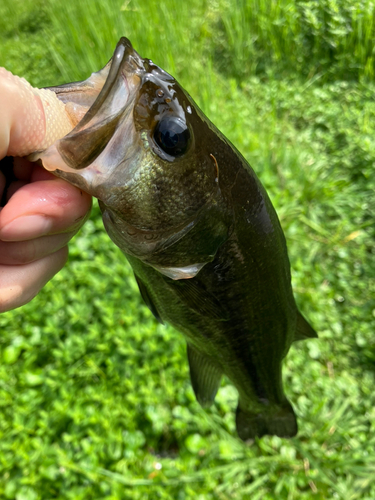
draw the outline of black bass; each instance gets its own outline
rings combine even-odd
[[[109,63],[100,71],[91,75],[87,80],[51,88],[79,120],[71,132],[39,155],[45,168],[98,198],[107,233],[125,254],[133,269],[143,299],[158,321],[169,323],[182,332],[186,339],[192,385],[198,401],[205,408],[213,403],[222,375],[226,375],[239,391],[239,401],[236,416],[237,434],[244,440],[267,434],[289,437],[297,434],[297,423],[293,408],[285,396],[282,383],[282,362],[293,341],[318,336],[298,310],[292,293],[290,269],[285,240],[278,218],[265,190],[252,169],[236,149],[204,115],[175,79],[148,59],[142,59],[126,38],[121,38]]]

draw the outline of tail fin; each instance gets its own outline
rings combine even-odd
[[[239,403],[236,414],[236,424],[237,432],[240,438],[245,441],[256,437],[260,437],[267,434],[272,435],[276,435],[280,437],[292,437],[296,435],[298,431],[297,421],[292,407],[287,400],[282,406],[275,406],[272,408],[264,407],[264,411],[256,413],[242,409]]]

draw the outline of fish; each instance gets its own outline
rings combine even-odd
[[[182,333],[186,340],[191,382],[197,400],[204,409],[213,404],[224,374],[238,390],[236,425],[238,436],[245,442],[267,434],[293,438],[298,432],[297,420],[292,405],[283,393],[282,364],[293,341],[317,337],[317,333],[298,310],[292,290],[290,266],[285,237],[275,210],[261,182],[243,156],[208,119],[189,95],[172,76],[148,59],[140,57],[127,38],[121,37],[108,64],[87,79],[50,88],[65,105],[75,125],[71,132],[37,155],[46,169],[99,199],[105,229],[112,240],[124,253],[132,268],[143,300],[159,322],[169,324]]]

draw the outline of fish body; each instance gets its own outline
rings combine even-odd
[[[204,115],[175,79],[149,60],[140,58],[127,39],[122,37],[110,62],[100,71],[85,81],[52,88],[60,99],[82,116],[74,130],[40,155],[45,167],[98,198],[107,232],[124,253],[132,266],[143,299],[158,320],[169,323],[185,335],[192,385],[198,401],[204,406],[212,405],[223,373],[229,378],[240,394],[235,423],[239,436],[245,440],[266,434],[294,436],[298,431],[294,412],[282,389],[282,361],[294,340],[317,336],[298,310],[292,292],[290,270],[285,239],[277,215],[265,190],[252,169],[237,150]]]

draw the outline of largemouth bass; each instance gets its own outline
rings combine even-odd
[[[192,385],[197,399],[204,408],[213,403],[222,375],[226,375],[238,390],[239,396],[236,418],[237,434],[244,440],[267,434],[289,437],[297,434],[297,423],[293,408],[284,394],[282,380],[282,361],[294,340],[317,337],[315,332],[297,309],[292,291],[290,269],[285,239],[277,215],[265,190],[252,169],[236,149],[207,118],[174,78],[148,59],[141,58],[126,38],[121,38],[109,63],[86,80],[51,88],[77,122],[72,131],[39,155],[45,168],[98,198],[106,231],[124,253],[132,267],[143,299],[158,321],[169,323],[185,335]]]

